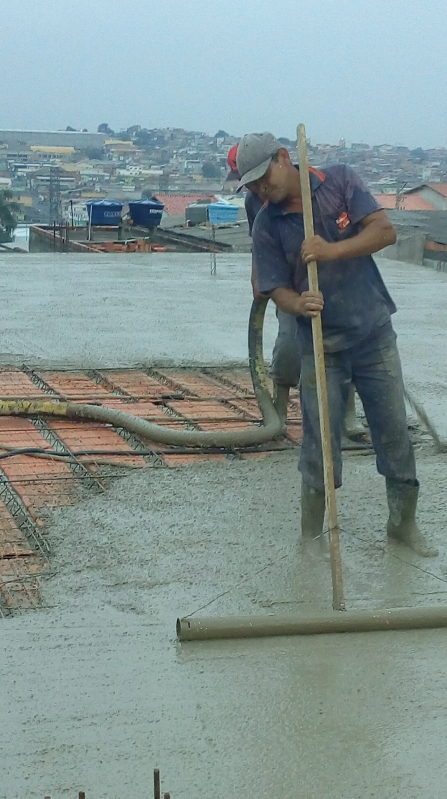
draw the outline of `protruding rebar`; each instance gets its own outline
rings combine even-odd
[[[160,773],[158,769],[154,769],[154,799],[160,799],[161,795],[160,790]]]

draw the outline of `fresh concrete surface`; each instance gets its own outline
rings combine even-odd
[[[1,329],[0,364],[23,364],[50,368],[129,367],[139,365],[216,365],[247,361],[247,323],[251,300],[250,280],[251,255],[217,255],[217,275],[210,275],[210,255],[153,254],[105,255],[0,255],[0,307]],[[394,317],[406,380],[437,425],[442,436],[447,439],[447,416],[444,409],[447,390],[446,345],[447,315],[447,275],[423,267],[380,259],[378,263],[399,310]],[[265,353],[269,356],[275,339],[276,323],[273,308],[268,308],[265,330]]]
[[[2,710],[0,741],[0,799],[63,799],[85,789],[88,799],[150,799],[152,767],[161,768],[164,789],[175,799],[203,796],[224,799],[241,796],[322,799],[444,799],[447,770],[445,755],[447,720],[445,690],[447,630],[376,633],[181,644],[175,641],[175,618],[180,614],[223,615],[329,611],[331,602],[330,567],[297,549],[299,506],[296,455],[291,451],[261,461],[217,462],[176,469],[151,469],[118,480],[106,494],[55,514],[48,531],[54,554],[52,565],[56,575],[44,583],[44,610],[1,622],[3,641],[0,656],[0,699]],[[345,587],[348,608],[370,608],[447,603],[445,530],[447,505],[447,458],[418,450],[418,464],[422,487],[420,518],[424,529],[442,548],[437,561],[425,562],[396,544],[388,549],[384,541],[386,510],[383,481],[375,472],[373,457],[347,456],[344,485],[339,493]]]
[[[289,451],[258,461],[214,462],[176,469],[148,469],[116,481],[105,494],[54,514],[48,530],[55,576],[43,582],[43,610],[1,622],[4,643],[0,651],[0,799],[66,799],[85,789],[88,799],[151,798],[152,768],[161,768],[164,789],[175,799],[199,796],[227,799],[241,795],[265,799],[276,795],[291,799],[444,799],[447,775],[445,673],[447,634],[445,630],[178,644],[175,639],[175,617],[196,611],[208,615],[329,610],[331,599],[329,567],[297,549],[299,506],[296,454]],[[248,282],[249,256],[218,257],[218,279],[210,277],[208,257],[133,256],[86,260],[73,256],[6,256],[1,263],[3,349],[34,364],[53,365],[66,353],[66,366],[123,366],[166,358],[171,363],[245,361],[246,316],[250,303]],[[416,450],[421,487],[420,522],[441,549],[440,557],[427,563],[399,546],[385,547],[386,506],[383,479],[376,474],[373,457],[346,455],[344,487],[338,492],[347,607],[370,608],[447,603],[447,459],[426,444]],[[382,261],[380,267],[400,309],[395,321],[408,385],[434,415],[445,438],[447,276],[420,267]],[[276,324],[272,315],[269,322],[270,348]]]
[[[171,365],[218,364],[247,360],[247,330],[251,296],[251,255],[217,255],[217,274],[212,276],[210,255],[155,254],[78,255],[74,254],[0,255],[0,317],[2,321],[2,337],[0,363],[29,363],[57,368],[135,366],[143,363]],[[269,351],[273,346],[276,327],[273,309],[270,309],[266,335],[266,345]]]

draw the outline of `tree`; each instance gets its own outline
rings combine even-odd
[[[215,135],[214,138],[225,138],[229,137],[229,134],[223,130],[219,130]]]
[[[136,133],[134,141],[137,146],[148,146],[154,143],[154,133],[146,129],[142,129]]]
[[[114,131],[109,127],[108,123],[101,123],[98,127],[98,133],[102,133],[107,135],[110,136],[114,136]]]
[[[15,228],[17,224],[17,215],[20,209],[19,204],[15,201],[13,193],[9,190],[0,191],[0,229],[3,229],[9,236]]]
[[[127,131],[121,131],[114,134],[115,138],[122,141],[130,141],[131,137]]]
[[[142,129],[140,125],[133,125],[127,129],[127,135],[128,133],[130,137],[137,135],[141,130]]]
[[[208,178],[219,178],[221,175],[220,169],[216,165],[209,161],[205,161],[202,167],[202,173],[203,177]]]
[[[76,129],[69,125],[66,128],[66,132],[75,132],[76,130]]]
[[[103,150],[98,148],[90,147],[83,150],[83,155],[90,160],[102,160],[103,156]]]
[[[411,153],[410,154],[414,160],[418,162],[418,163],[422,163],[425,159],[426,158],[424,150],[420,147],[419,147],[409,152]]]
[[[290,143],[292,142],[288,139],[284,137],[279,137],[278,140],[281,144],[288,145],[292,144]]]

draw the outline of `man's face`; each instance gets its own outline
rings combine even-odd
[[[265,174],[257,180],[247,184],[247,188],[258,195],[263,202],[267,200],[274,203],[280,203],[287,197],[288,191],[288,171],[286,167],[286,160],[291,161],[286,150],[287,159],[281,150],[278,152],[278,160],[272,160]]]

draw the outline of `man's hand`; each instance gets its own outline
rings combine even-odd
[[[316,235],[315,236],[304,239],[301,249],[301,253],[303,260],[307,263],[314,261],[325,261],[334,260],[338,257],[337,252],[337,247],[336,243],[329,243],[320,236]]]
[[[322,292],[304,291],[299,297],[297,313],[305,317],[314,317],[323,310],[324,302]]]
[[[301,254],[305,263],[315,260],[320,262],[341,259],[347,259],[372,254],[387,246],[396,243],[396,234],[393,226],[387,218],[385,211],[378,210],[360,220],[361,230],[356,236],[335,242],[328,242],[319,236],[310,237],[304,240],[301,250]]]
[[[324,303],[323,296],[320,292],[306,291],[300,294],[290,288],[280,287],[272,291],[271,296],[273,300],[279,309],[284,312],[295,316],[300,315],[307,317],[313,317],[322,311]]]

